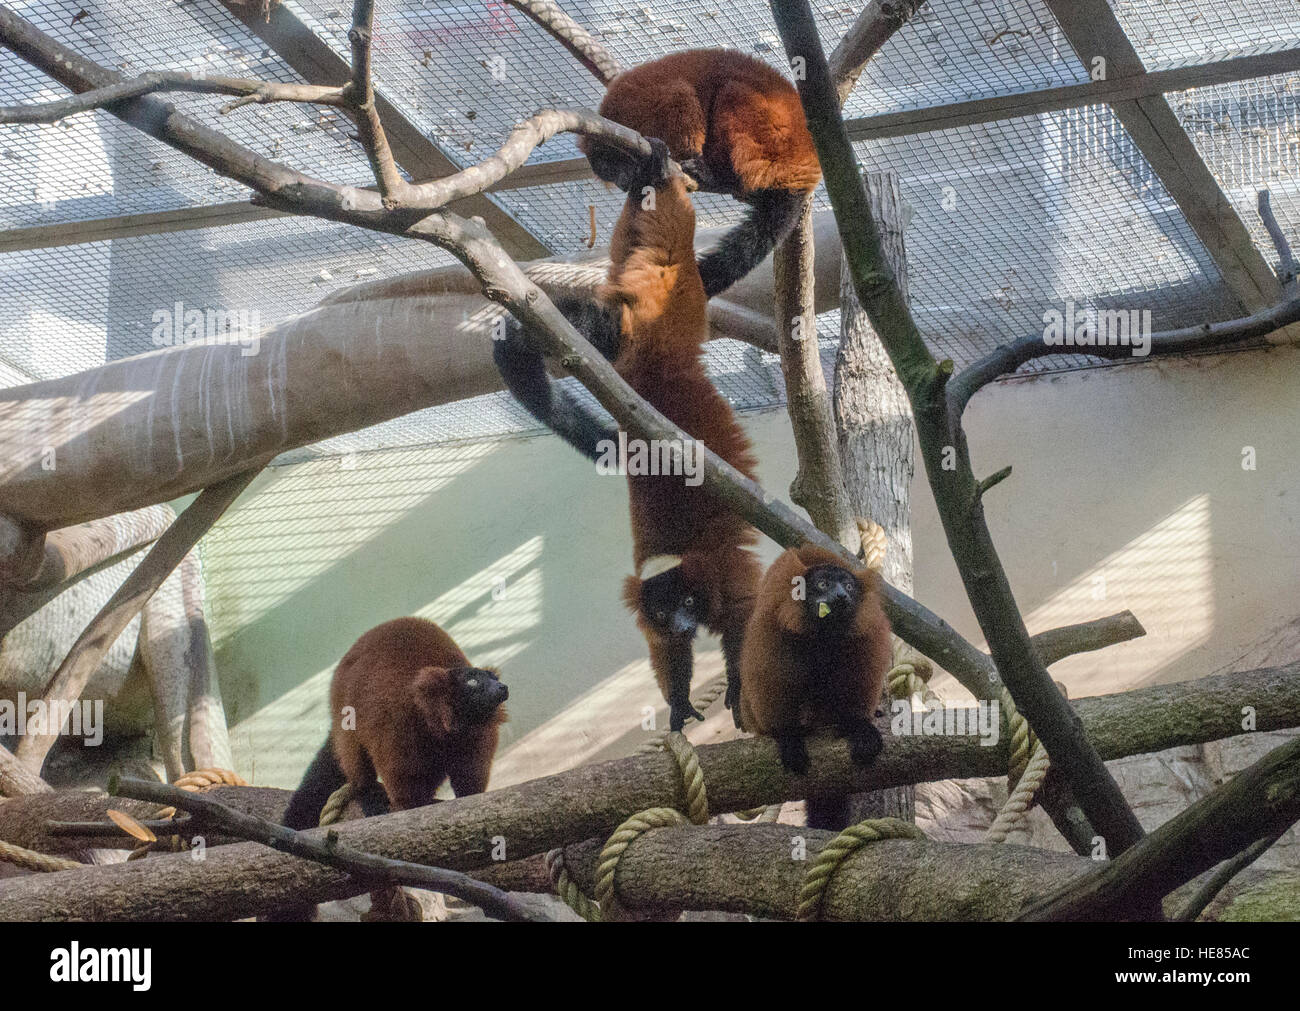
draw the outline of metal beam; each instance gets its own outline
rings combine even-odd
[[[905,136],[1098,104],[1153,98],[1195,87],[1239,81],[1300,70],[1300,47],[1204,64],[955,103],[846,120],[850,137],[855,141]],[[279,216],[283,214],[240,201],[201,207],[13,229],[0,232],[0,252],[109,240],[114,238],[224,225]],[[586,159],[581,157],[525,165],[489,189],[492,193],[589,178],[593,177]],[[417,181],[440,177],[415,175]]]
[[[1253,312],[1275,303],[1280,297],[1280,285],[1233,206],[1213,176],[1163,95],[1111,101],[1112,108],[1219,268],[1228,289],[1248,311]],[[1068,42],[1088,70],[1096,57],[1104,57],[1106,78],[1119,81],[1145,74],[1145,68],[1107,0],[1046,0]]]
[[[236,0],[221,0],[223,7],[261,40],[309,84],[342,85],[352,77],[350,64],[283,4],[272,5],[269,20],[263,20],[260,4],[241,3]],[[381,87],[375,85],[376,105],[395,159],[416,180],[444,177],[460,168],[416,125],[385,97]],[[480,193],[450,206],[464,216],[481,216],[492,233],[512,257],[528,260],[547,256],[553,252],[497,203]]]

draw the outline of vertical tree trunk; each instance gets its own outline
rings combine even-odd
[[[909,596],[913,586],[913,559],[910,524],[910,485],[914,470],[914,424],[907,394],[857,298],[846,264],[841,275],[841,338],[834,379],[834,408],[844,480],[855,513],[879,524],[884,529],[888,543],[882,576]],[[867,173],[871,211],[884,240],[886,254],[898,280],[904,298],[908,297],[902,195],[896,173]],[[851,820],[890,816],[914,820],[914,791],[910,786],[855,795],[850,806]]]
[[[821,364],[814,303],[814,247],[811,196],[805,200],[799,223],[789,237],[775,249],[773,263],[776,326],[788,409],[798,460],[798,470],[789,490],[792,501],[806,509],[813,524],[853,552],[859,549],[859,536],[851,499],[846,490],[837,443],[837,429]]]

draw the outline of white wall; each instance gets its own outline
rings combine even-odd
[[[618,598],[619,583],[631,566],[623,479],[595,476],[586,462],[551,436],[365,455],[278,468],[262,476],[203,543],[219,667],[239,770],[261,785],[292,786],[325,734],[327,682],[333,665],[360,632],[390,617],[418,613],[444,624],[476,663],[498,663],[512,691],[509,742],[548,724],[516,752],[510,778],[587,758],[642,719],[642,706],[661,701],[644,662],[644,644]],[[1149,629],[1147,638],[1062,662],[1053,669],[1077,697],[1151,682],[1193,678],[1228,666],[1254,642],[1300,612],[1300,350],[1276,349],[1176,361],[1119,366],[1004,382],[979,394],[966,415],[972,455],[981,476],[1011,463],[1014,473],[985,500],[990,526],[1031,631],[1131,608]],[[913,484],[916,597],[977,642],[981,639],[946,547],[923,474]],[[783,412],[746,416],[766,488],[784,497],[794,472],[793,446]],[[1255,447],[1257,470],[1241,468],[1245,446]],[[717,668],[717,657],[704,657],[702,674]]]

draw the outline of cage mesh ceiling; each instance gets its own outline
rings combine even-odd
[[[1150,308],[1156,329],[1240,314],[1212,259],[1110,109],[1100,105],[857,145],[865,166],[898,172],[908,210],[907,244],[912,306],[935,353],[963,365],[1000,342],[1041,330],[1043,309],[1064,302]],[[256,310],[265,324],[308,308],[329,292],[363,279],[441,265],[450,258],[429,246],[310,219],[274,219],[0,253],[0,384],[60,376],[148,350],[152,313],[177,301],[225,310]],[[499,0],[394,0],[379,7],[374,52],[376,82],[382,93],[456,164],[471,164],[496,149],[515,123],[545,106],[595,107],[601,87],[543,30]],[[248,191],[100,112],[48,126],[0,127],[0,242],[31,229],[155,212],[204,213],[246,200]],[[867,67],[845,111],[863,117],[1085,82],[1087,75],[1044,4],[1035,0],[931,0]],[[19,14],[84,56],[126,75],[166,68],[289,82],[302,78],[218,3],[35,2],[12,4]],[[1300,238],[1298,74],[1288,74],[1168,95],[1178,117],[1270,262],[1277,260],[1255,212],[1255,193],[1267,186],[1286,235]],[[1126,0],[1111,5],[1148,69],[1202,63],[1298,44],[1300,4],[1275,0],[1236,3]],[[562,5],[628,66],[690,46],[731,46],[781,65],[782,49],[765,0],[634,5],[564,0]],[[370,173],[350,125],[329,110],[293,105],[252,106],[222,116],[220,97],[169,95],[179,109],[267,156],[331,181],[365,183]],[[445,405],[299,451],[291,457],[478,438],[529,429],[532,421],[501,393]],[[575,252],[586,243],[589,205],[607,237],[621,199],[592,179],[505,191],[496,202],[555,253]],[[777,359],[743,344],[719,340],[708,346],[708,364],[722,391],[742,410],[780,405],[784,393]],[[67,92],[8,52],[0,52],[0,104],[51,100]],[[350,4],[301,0],[286,5],[340,54],[346,55]],[[814,3],[828,51],[851,23],[861,3]],[[698,202],[701,228],[735,220],[738,207],[720,196]],[[572,139],[559,136],[534,153],[534,161],[577,158]],[[818,319],[824,360],[832,368],[838,319],[834,312]],[[1026,369],[1061,369],[1088,363],[1078,355],[1034,362]]]

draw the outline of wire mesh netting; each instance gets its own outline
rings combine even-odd
[[[349,283],[449,263],[434,247],[318,221],[276,217],[205,228],[247,198],[247,191],[101,112],[50,125],[0,128],[0,384],[52,378],[150,350],[153,312],[175,303],[257,313],[267,326]],[[912,305],[936,353],[963,365],[1000,342],[1043,330],[1044,312],[1066,304],[1149,310],[1154,329],[1240,314],[1211,256],[1109,107],[1095,106],[858,144],[866,168],[898,172],[909,211],[907,241]],[[395,0],[379,10],[374,50],[376,84],[387,99],[456,165],[472,164],[494,150],[517,122],[543,107],[597,106],[602,88],[551,37],[501,0]],[[862,117],[1086,82],[1089,77],[1042,0],[931,0],[867,67],[845,113]],[[76,52],[126,76],[160,68],[298,82],[303,76],[219,4],[97,2],[83,16],[52,0],[33,0],[14,9]],[[1284,74],[1168,95],[1184,127],[1270,263],[1277,259],[1255,212],[1256,190],[1267,186],[1286,235],[1300,234],[1298,74]],[[698,0],[635,7],[600,1],[562,4],[627,66],[690,46],[730,46],[782,65],[782,49],[765,0],[720,3]],[[1232,4],[1127,0],[1111,6],[1149,69],[1297,46],[1300,12],[1282,0]],[[365,183],[370,172],[350,125],[328,109],[295,105],[251,106],[223,116],[221,97],[169,95],[177,108],[260,153],[331,181]],[[532,428],[531,418],[500,393],[434,408],[298,451],[293,457],[495,436]],[[562,255],[585,247],[593,205],[602,238],[612,230],[622,198],[590,178],[504,191],[495,201],[547,247]],[[742,410],[780,405],[784,392],[776,357],[735,341],[714,341],[706,357],[721,390]],[[8,52],[0,53],[0,103],[48,101],[67,91]],[[346,57],[350,4],[303,0],[284,5],[337,53]],[[861,4],[815,4],[828,51],[852,22]],[[697,201],[701,228],[736,220],[737,204],[713,195]],[[534,162],[578,159],[573,141],[562,135],[535,152]],[[839,319],[831,312],[818,319],[824,361],[832,366]],[[77,230],[80,222],[117,228],[121,237],[87,243]],[[1070,369],[1092,361],[1079,355],[1037,361],[1025,369]],[[132,215],[155,215],[159,234],[128,234]]]

